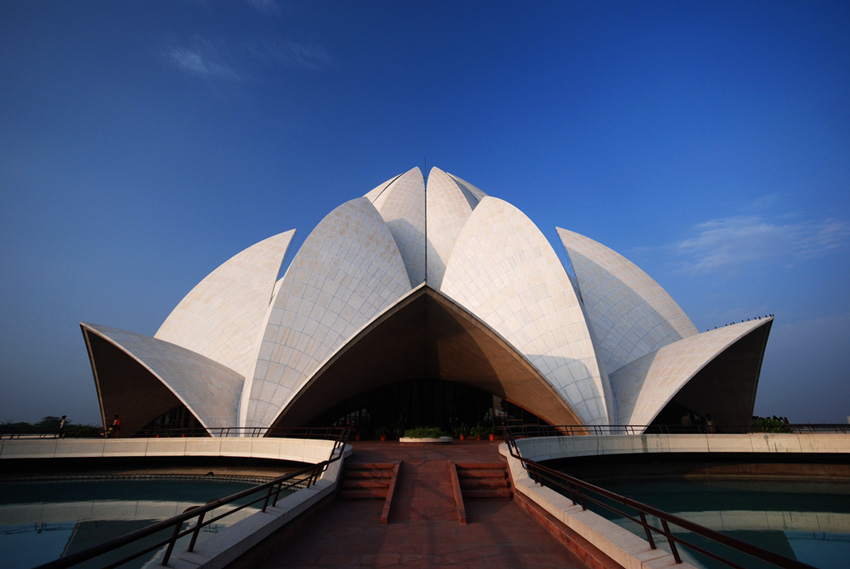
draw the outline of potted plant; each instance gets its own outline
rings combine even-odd
[[[388,427],[381,425],[382,426],[378,426],[375,430],[375,433],[379,438],[382,442],[387,440],[388,433],[390,429]]]
[[[464,424],[462,424],[454,428],[454,434],[458,439],[463,440],[468,436],[470,428]]]
[[[482,436],[486,434],[486,429],[479,424],[476,424],[476,426],[471,428],[470,436],[474,436],[475,440],[481,440]]]

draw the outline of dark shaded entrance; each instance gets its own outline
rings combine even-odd
[[[378,388],[351,398],[311,422],[311,426],[346,425],[354,427],[357,433],[370,439],[379,427],[386,434],[420,426],[439,426],[448,434],[456,433],[458,427],[482,427],[489,431],[508,424],[537,424],[542,422],[537,416],[505,400],[464,384],[435,380],[420,380],[397,383]]]
[[[459,425],[475,425],[493,421],[493,396],[464,384],[434,380],[418,380],[387,385],[356,396],[335,407],[315,420],[315,425],[325,425],[346,422],[366,432],[378,426],[394,426],[405,428],[416,426],[438,426],[447,430]]]
[[[355,401],[371,401],[369,397],[376,397],[380,404],[373,402],[363,409],[393,408],[393,396],[404,402],[407,415],[418,412],[423,420],[442,420],[457,410],[470,421],[479,414],[486,398],[492,404],[492,396],[510,401],[519,408],[530,411],[549,424],[581,424],[576,415],[538,371],[502,337],[453,301],[423,285],[365,328],[318,371],[287,406],[274,423],[272,427],[294,427],[336,419],[358,409]],[[413,395],[417,388],[421,390],[418,399]]]

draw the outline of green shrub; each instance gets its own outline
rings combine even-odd
[[[780,433],[790,433],[792,428],[784,421],[775,417],[773,418],[754,416],[751,426],[751,432]]]
[[[405,430],[403,436],[406,438],[438,438],[442,436],[446,436],[442,429],[435,427],[418,427]]]

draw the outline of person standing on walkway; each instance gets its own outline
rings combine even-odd
[[[65,435],[66,415],[62,415],[59,425],[58,432],[58,438],[63,439],[64,439]]]
[[[109,432],[114,438],[118,438],[121,425],[120,419],[118,414],[116,414],[111,426]]]

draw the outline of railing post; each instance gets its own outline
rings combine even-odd
[[[574,483],[570,482],[567,485],[567,489],[570,493],[570,498],[573,502],[573,506],[578,506],[579,502],[581,499],[581,495],[578,491],[578,487]],[[578,499],[575,497],[578,496]]]
[[[670,546],[672,553],[677,564],[682,562],[678,552],[677,547],[671,533],[670,532],[667,521],[662,518],[660,519],[666,537]]]
[[[189,546],[187,550],[189,552],[193,552],[200,530],[202,526],[204,517],[206,512],[202,512],[199,516],[197,520]]]
[[[282,481],[276,485],[276,490],[274,494],[274,498],[272,502],[272,507],[276,507],[280,492],[282,488]]]
[[[271,496],[273,489],[273,485],[270,485],[262,508],[260,511],[265,512],[271,498]]]
[[[656,546],[644,512],[642,510],[638,510],[643,527],[648,541],[652,550],[656,549]]]
[[[162,563],[163,566],[167,566],[172,552],[178,538],[178,535],[182,526],[182,520],[175,523],[175,526],[170,539],[163,558]]]

